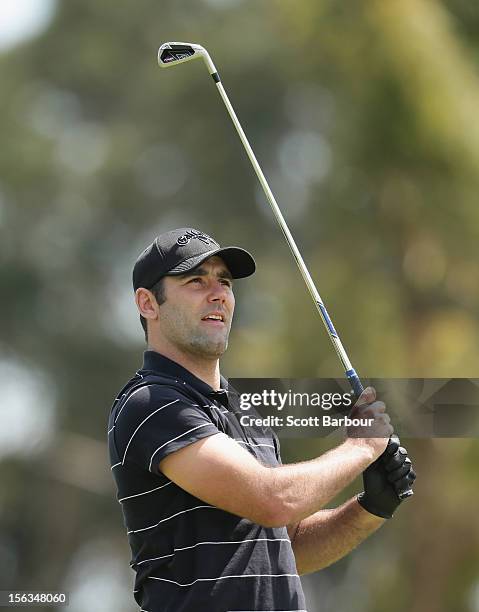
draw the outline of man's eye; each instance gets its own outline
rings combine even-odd
[[[193,277],[190,281],[190,283],[201,283],[202,281],[202,279],[198,277],[194,278]]]
[[[219,281],[222,283],[222,284],[227,286],[231,288],[232,286],[232,284],[230,280],[226,279],[223,279]]]

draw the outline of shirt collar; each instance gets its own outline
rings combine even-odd
[[[228,383],[222,375],[220,379],[221,388],[217,391],[176,362],[153,350],[146,350],[144,353],[144,358],[142,370],[151,371],[161,374],[174,377],[181,380],[212,400],[217,400],[226,407],[228,406]]]

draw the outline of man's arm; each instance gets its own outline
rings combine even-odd
[[[322,510],[304,519],[300,523],[287,527],[290,537],[299,575],[317,571],[335,562],[347,554],[382,525],[386,520],[370,513],[361,507],[355,497],[337,508]]]
[[[350,439],[316,459],[302,463],[271,467],[264,466],[232,439],[223,434],[216,434],[185,447],[169,455],[160,462],[160,470],[171,480],[191,494],[207,503],[265,526],[277,527],[296,522],[316,512],[354,480],[383,450],[380,446],[375,450],[361,440]],[[384,446],[387,441],[379,439]]]
[[[265,526],[276,527],[296,523],[318,511],[348,485],[378,457],[383,453],[392,430],[382,401],[362,407],[362,415],[375,421],[370,430],[378,437],[360,438],[348,438],[344,443],[313,460],[296,464],[267,467],[258,462],[250,453],[229,437],[220,433],[191,444],[170,454],[160,462],[159,469],[171,480],[191,494],[207,503]],[[369,396],[366,390],[364,397]]]

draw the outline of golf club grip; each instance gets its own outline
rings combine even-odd
[[[354,370],[346,371],[346,375],[353,389],[353,390],[357,400],[361,394],[365,390],[357,374]],[[397,491],[398,498],[402,500],[406,499],[414,494],[413,490],[410,487],[402,491]],[[388,443],[388,447],[392,442],[390,437]],[[400,441],[398,436],[398,441],[400,446]]]
[[[359,377],[354,369],[349,369],[345,373],[351,385],[353,391],[355,396],[357,400],[364,390],[364,388]]]

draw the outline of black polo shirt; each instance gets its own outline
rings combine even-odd
[[[221,432],[233,438],[264,464],[273,466],[280,463],[279,443],[272,429],[247,429],[239,423],[240,410],[222,377],[222,390],[216,391],[181,366],[154,351],[149,350],[145,352],[143,366],[120,392],[111,409],[108,428],[109,451],[112,471],[117,487],[132,555],[131,565],[136,574],[134,596],[141,609],[150,612],[305,611],[304,597],[291,545],[286,528],[267,528],[217,508],[189,494],[167,478],[159,469],[159,463],[168,454],[205,437]]]

